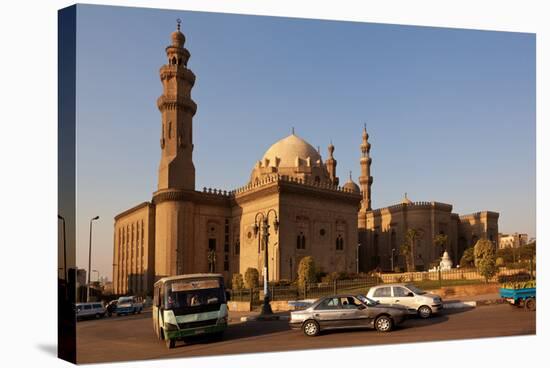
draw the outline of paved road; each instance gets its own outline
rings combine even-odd
[[[472,338],[534,334],[536,330],[535,313],[526,311],[507,305],[493,305],[467,310],[446,311],[439,316],[424,320],[415,318],[408,320],[396,330],[384,335],[373,330],[352,330],[328,332],[313,338],[306,337],[299,331],[290,331],[286,321],[231,323],[222,342],[212,342],[198,340],[188,344],[179,341],[175,349],[169,350],[153,334],[150,313],[132,316],[125,316],[79,322],[77,326],[77,353],[78,363],[86,363],[151,359],[208,355],[280,351],[319,348],[355,346],[396,343],[403,343]]]

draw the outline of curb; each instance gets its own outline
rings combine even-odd
[[[240,318],[241,323],[242,322],[259,321],[270,321],[285,320],[289,320],[291,316],[283,316],[275,315],[273,316],[244,316]]]

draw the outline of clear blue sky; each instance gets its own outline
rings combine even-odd
[[[197,190],[205,186],[230,190],[247,183],[252,167],[270,145],[295,129],[297,134],[315,146],[320,145],[324,158],[331,139],[334,144],[338,175],[345,182],[351,169],[357,182],[362,126],[366,121],[372,146],[373,206],[378,208],[399,202],[406,191],[413,201],[438,201],[452,204],[454,212],[464,214],[484,210],[500,211],[500,232],[535,232],[535,35],[529,34],[283,18],[79,5],[77,13],[77,203],[77,265],[87,268],[89,218],[99,214],[100,220],[94,223],[94,251],[92,268],[111,279],[114,215],[150,198],[156,189],[159,158],[160,116],[155,103],[162,90],[158,73],[178,17],[183,20],[182,28],[191,57],[188,65],[198,77],[192,94],[199,107],[194,119],[194,156]]]

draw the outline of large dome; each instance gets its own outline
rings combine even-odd
[[[265,153],[261,161],[265,163],[265,159],[269,159],[269,166],[288,167],[292,167],[296,166],[296,159],[297,157],[302,160],[306,160],[309,156],[312,165],[322,158],[314,147],[301,138],[293,134],[291,134],[272,145]]]

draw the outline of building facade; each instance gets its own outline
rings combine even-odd
[[[360,163],[362,176],[359,178],[362,202],[358,216],[360,271],[366,272],[375,269],[387,270],[404,269],[406,262],[405,257],[401,255],[400,248],[406,241],[406,234],[409,229],[415,229],[420,235],[415,243],[414,260],[415,269],[426,270],[441,258],[443,251],[447,250],[452,261],[456,266],[462,256],[464,250],[474,245],[478,239],[485,238],[490,240],[496,245],[498,237],[498,212],[484,211],[462,216],[453,212],[451,204],[429,201],[414,202],[407,198],[407,193],[400,203],[383,208],[371,209],[371,188],[373,181],[370,171],[371,162],[369,137],[365,127],[362,138]],[[435,238],[439,235],[445,235],[447,239],[446,245],[440,246],[435,244]]]
[[[114,223],[113,279],[114,291],[118,294],[149,294],[155,280],[167,276],[186,273],[215,272],[223,274],[228,281],[234,273],[244,273],[250,266],[263,273],[265,248],[260,236],[254,232],[254,225],[269,213],[268,271],[270,280],[294,279],[301,258],[312,255],[318,267],[326,272],[339,271],[354,271],[357,267],[356,247],[358,238],[357,215],[362,200],[358,186],[350,180],[343,186],[339,186],[333,145],[328,146],[328,159],[324,162],[319,151],[294,133],[273,144],[253,167],[248,183],[244,186],[230,191],[208,188],[195,190],[195,169],[192,156],[194,146],[192,128],[197,106],[190,96],[196,77],[187,65],[191,53],[184,47],[185,39],[179,28],[171,36],[172,43],[166,49],[167,63],[159,70],[164,93],[156,100],[161,116],[160,143],[161,156],[158,174],[158,186],[151,199],[117,215]],[[273,224],[275,213],[279,224],[276,232]]]
[[[191,53],[184,46],[186,40],[179,27],[171,36],[171,43],[166,49],[166,64],[159,69],[163,92],[156,102],[161,115],[159,146],[161,152],[158,173],[158,185],[150,200],[120,213],[114,218],[113,285],[115,294],[150,294],[154,282],[160,278],[178,274],[209,272],[222,273],[227,281],[235,273],[244,274],[248,267],[256,268],[262,275],[266,249],[254,227],[267,214],[269,223],[268,270],[270,280],[294,280],[301,258],[312,255],[319,270],[326,272],[344,272],[367,271],[378,267],[391,268],[392,258],[396,265],[402,264],[397,251],[408,228],[421,228],[428,235],[419,246],[417,265],[425,265],[440,256],[429,241],[434,235],[443,233],[449,236],[449,248],[455,262],[468,244],[481,237],[496,237],[498,213],[486,212],[461,217],[453,213],[451,205],[434,202],[411,202],[407,200],[397,205],[373,210],[371,200],[372,185],[370,147],[366,126],[362,133],[359,186],[351,178],[341,186],[336,172],[337,162],[334,156],[335,145],[328,145],[327,159],[323,160],[320,151],[294,133],[274,143],[254,165],[246,185],[230,191],[208,188],[196,191],[193,157],[193,119],[198,107],[191,97],[196,75],[187,67]]]

